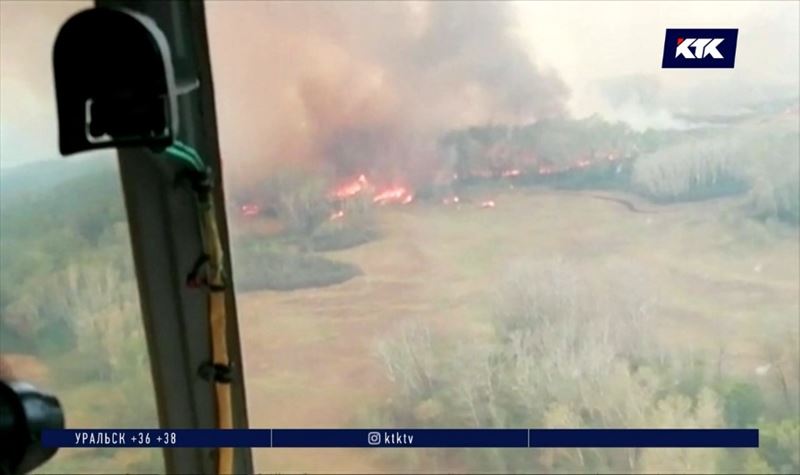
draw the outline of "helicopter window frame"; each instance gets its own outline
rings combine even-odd
[[[137,148],[118,150],[120,175],[128,217],[132,248],[160,427],[206,429],[216,427],[216,407],[213,382],[202,379],[197,370],[210,359],[211,350],[207,295],[201,290],[188,288],[185,284],[186,274],[204,249],[198,221],[197,204],[188,189],[175,185],[179,168],[148,149]],[[214,95],[203,2],[171,2],[124,0],[95,0],[96,7],[125,8],[147,15],[162,29],[170,45],[177,82],[195,82],[198,86],[178,97],[179,129],[177,138],[192,145],[205,159],[217,183],[212,192],[221,241],[225,255],[231,255],[222,184],[220,153],[214,104]],[[243,370],[233,282],[228,282],[226,288],[227,338],[233,371],[231,398],[234,428],[248,428]],[[169,473],[216,473],[214,449],[202,448],[164,449],[165,470]],[[250,448],[236,448],[234,452],[234,473],[253,473],[252,456]],[[226,275],[233,276],[229,260],[225,264]]]

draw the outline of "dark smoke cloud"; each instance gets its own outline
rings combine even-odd
[[[528,121],[563,113],[567,90],[558,77],[538,70],[513,36],[509,5],[504,3],[308,2],[225,2],[207,2],[220,131],[228,177],[243,184],[256,182],[278,164],[288,162],[324,168],[341,177],[364,171],[391,180],[400,178],[415,181],[431,170],[437,136],[448,129],[497,121]]]

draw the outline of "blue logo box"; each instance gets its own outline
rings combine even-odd
[[[738,34],[738,29],[666,29],[662,64],[662,68],[734,68]]]

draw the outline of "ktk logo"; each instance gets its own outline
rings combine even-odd
[[[664,51],[662,62],[662,68],[733,68],[739,29],[667,29],[665,38]]]
[[[724,58],[717,48],[724,40],[724,38],[699,38],[701,39],[689,38],[685,39],[679,37],[677,40],[678,46],[676,50],[676,56],[682,56],[691,59],[702,58],[709,56],[718,59]],[[691,49],[690,48],[694,49],[694,55]]]

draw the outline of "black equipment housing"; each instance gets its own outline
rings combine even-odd
[[[53,49],[53,63],[59,124],[59,143],[61,154],[67,155],[92,149],[144,146],[159,152],[171,144],[177,132],[178,120],[175,76],[167,38],[152,19],[135,11],[119,8],[95,8],[76,13],[60,29]]]

